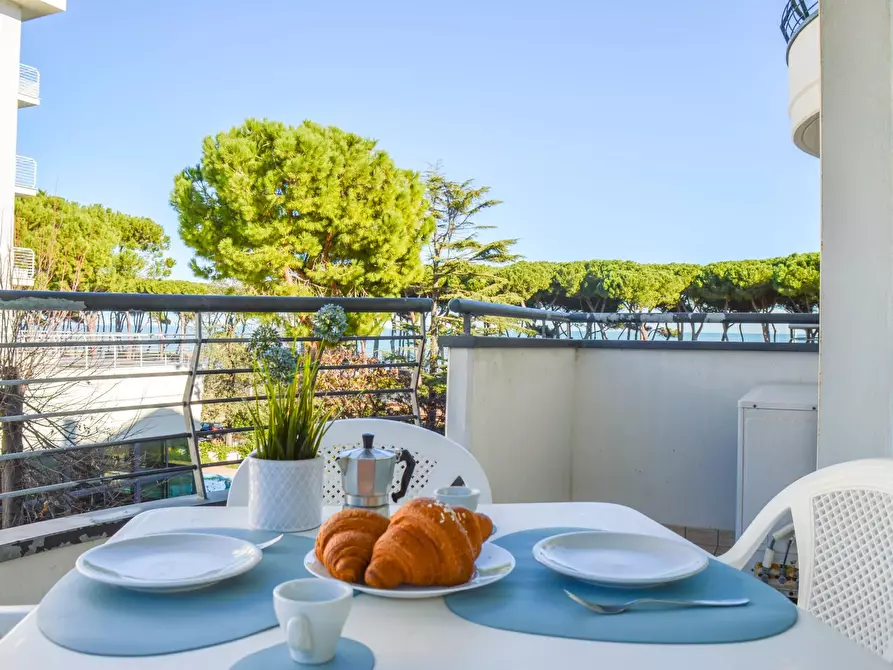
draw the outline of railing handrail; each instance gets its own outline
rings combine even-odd
[[[787,44],[790,44],[793,39],[804,26],[818,15],[819,0],[788,0],[785,6],[780,23],[780,28]]]
[[[449,303],[449,310],[457,314],[484,317],[496,317],[551,321],[565,323],[692,323],[696,324],[703,323],[732,325],[743,324],[796,324],[819,325],[819,313],[790,313],[768,312],[764,313],[742,312],[639,312],[629,313],[619,312],[597,313],[566,311],[555,311],[456,298]]]
[[[311,313],[328,304],[340,305],[345,312],[364,313],[430,313],[433,308],[433,300],[426,298],[307,297],[202,295],[28,291],[0,290],[0,310],[39,309],[81,311],[132,311],[169,312],[228,312],[271,313],[278,312]]]
[[[87,346],[91,344],[132,344],[136,345],[151,344],[194,344],[196,340],[187,335],[175,334],[121,331],[93,331],[56,329],[34,332],[22,333],[25,342],[38,342],[51,346]],[[243,338],[246,342],[251,338]]]

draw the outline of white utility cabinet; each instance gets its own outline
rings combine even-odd
[[[816,469],[818,384],[775,384],[755,387],[739,400],[738,437],[738,471],[736,517],[736,536],[740,535],[761,509],[778,493],[791,483]]]

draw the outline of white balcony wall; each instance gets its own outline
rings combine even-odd
[[[494,500],[498,502],[541,502],[570,500],[574,411],[575,351],[567,348],[509,349],[468,349],[452,348],[449,353],[447,412],[447,435],[472,451],[481,463],[491,484]]]
[[[821,21],[822,83],[822,138],[821,181],[822,243],[821,306],[822,316],[818,467],[858,458],[893,457],[893,224],[893,77],[893,12],[887,0],[823,0]]]
[[[820,150],[821,71],[820,64],[820,20],[816,17],[803,26],[793,39],[788,51],[789,93],[789,105],[788,110],[791,123],[792,139],[800,149],[814,156],[819,156]]]
[[[818,357],[816,353],[765,351],[699,351],[544,347],[536,345],[530,348],[450,348],[446,434],[471,450],[488,473],[496,502],[547,500],[601,501],[628,505],[665,524],[734,529],[737,456],[737,401],[754,386],[772,383],[817,383]]]

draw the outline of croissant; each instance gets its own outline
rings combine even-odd
[[[467,532],[473,548],[473,553],[475,560],[479,556],[484,542],[489,538],[493,530],[493,524],[491,519],[484,514],[476,513],[465,508],[459,507],[453,508],[461,523]]]
[[[373,554],[373,546],[388,527],[389,520],[377,513],[360,509],[348,509],[337,512],[322,525],[317,536],[314,549],[317,559],[321,562],[332,577],[344,581],[356,583],[361,581]]]
[[[430,498],[417,498],[407,503],[393,515],[387,530],[374,545],[371,561],[365,572],[365,583],[375,588],[390,589],[405,584],[420,586],[452,586],[468,582],[474,574],[474,560],[479,553],[486,522],[479,521],[472,512],[459,513],[449,506]],[[472,526],[472,540],[465,524]]]

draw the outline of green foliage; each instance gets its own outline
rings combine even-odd
[[[546,302],[552,293],[553,283],[558,266],[563,264],[543,262],[519,261],[497,269],[497,273],[503,284],[503,290],[510,303],[531,307],[539,306]]]
[[[175,179],[170,203],[178,213],[181,238],[196,251],[191,267],[197,275],[212,279],[233,278],[261,292],[298,295],[395,296],[423,276],[419,249],[431,234],[433,224],[426,212],[424,189],[416,173],[397,168],[386,153],[376,148],[376,142],[333,127],[326,127],[307,121],[296,127],[272,121],[249,119],[241,126],[205,139],[200,164],[182,171]]]
[[[215,284],[183,280],[134,278],[126,281],[122,281],[117,290],[127,293],[162,294],[201,295],[222,295],[232,293],[232,289],[219,284]]]
[[[254,427],[254,440],[258,458],[266,460],[303,460],[315,458],[321,441],[334,414],[331,410],[322,410],[316,406],[315,392],[319,363],[306,354],[298,358],[295,370],[290,382],[284,383],[279,376],[270,373],[263,359],[257,360],[261,381],[261,392],[267,397],[263,402],[256,400],[248,409]],[[255,388],[255,396],[262,394]]]
[[[778,293],[784,300],[783,304],[788,311],[801,312],[812,312],[818,308],[820,288],[820,255],[817,251],[812,253],[794,254],[778,260],[773,269],[773,285]]]
[[[806,253],[782,258],[718,262],[702,266],[681,263],[659,264],[641,264],[630,261],[614,260],[575,261],[562,263],[521,261],[498,268],[504,302],[530,307],[598,312],[633,311],[768,311],[778,306],[794,311],[811,311],[817,308],[819,295],[819,253]]]
[[[148,218],[131,216],[97,205],[83,205],[41,192],[34,197],[16,200],[15,227],[17,244],[34,250],[37,257],[37,287],[51,290],[121,291],[136,280],[160,280],[170,275],[174,261],[164,256],[171,243],[161,226]]]
[[[317,378],[317,392],[346,391],[356,391],[348,394],[318,398],[321,408],[334,412],[339,417],[360,418],[378,416],[412,414],[412,409],[404,394],[393,395],[361,393],[360,391],[371,389],[395,389],[406,388],[411,385],[411,372],[406,368],[369,368],[321,370]],[[335,348],[327,348],[323,353],[321,361],[323,365],[368,365],[383,362],[380,358],[368,356],[348,345]]]
[[[255,448],[254,444],[253,433],[233,434],[229,444],[225,438],[203,438],[199,443],[199,451],[203,463],[212,463],[224,460],[230,460],[230,454],[235,454],[236,458],[246,458]]]
[[[436,168],[426,172],[425,179],[429,214],[435,223],[434,232],[429,241],[424,280],[416,290],[417,294],[432,298],[436,303],[438,312],[443,315],[450,299],[460,296],[481,299],[493,299],[501,296],[504,283],[498,275],[497,266],[519,259],[510,249],[518,240],[504,239],[485,242],[480,239],[480,233],[494,227],[478,223],[476,216],[502,202],[488,197],[490,187],[476,187],[472,180],[457,182],[449,180]]]
[[[255,429],[253,438],[259,458],[274,460],[301,460],[315,458],[320,442],[328,427],[328,423],[337,412],[332,408],[324,408],[316,400],[316,391],[321,362],[327,346],[339,344],[347,326],[346,314],[340,306],[328,304],[320,308],[313,319],[313,333],[321,339],[314,354],[307,350],[303,355],[297,356],[297,342],[289,349],[280,342],[277,330],[272,325],[262,324],[253,333],[247,349],[255,364],[255,371],[261,379],[266,398],[261,409],[261,401],[257,400],[247,408]]]
[[[773,283],[773,269],[778,259],[758,260],[728,261],[712,263],[702,267],[693,280],[688,292],[694,301],[705,311],[770,311],[778,302],[778,293]]]

